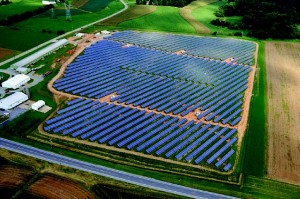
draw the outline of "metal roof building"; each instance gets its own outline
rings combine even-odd
[[[30,77],[26,75],[22,74],[18,74],[14,76],[15,77],[10,78],[2,83],[2,87],[7,88],[17,89],[18,88],[29,81],[30,81]]]
[[[33,63],[37,62],[38,61],[45,56],[56,50],[65,45],[68,44],[68,40],[66,39],[62,39],[48,46],[21,60],[11,65],[11,67],[15,69],[19,67],[26,67]]]
[[[37,111],[37,110],[45,105],[45,102],[42,100],[38,100],[38,101],[31,105],[31,107],[32,109]]]
[[[1,101],[0,99],[0,108],[7,110],[11,109],[17,106],[23,102],[28,100],[29,99],[27,95],[21,92],[16,92],[12,94],[7,97],[2,99]]]

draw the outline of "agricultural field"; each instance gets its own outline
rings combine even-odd
[[[37,198],[108,198],[122,198],[126,199],[137,198],[145,199],[147,198],[154,199],[165,198],[180,199],[176,195],[168,194],[130,184],[125,183],[77,170],[43,161],[2,149],[0,149],[1,153],[0,158],[0,192],[1,198],[14,198],[18,199]]]
[[[120,23],[124,21],[125,21],[141,17],[142,16],[149,14],[155,11],[156,10],[156,6],[149,6],[141,5],[137,5],[131,7],[125,11],[113,17],[98,24],[98,25],[111,26],[116,26]]]
[[[92,12],[74,8],[75,9],[71,9],[72,21],[66,21],[65,10],[61,7],[57,7],[54,12],[56,17],[51,19],[51,12],[49,11],[46,12],[18,23],[13,24],[13,27],[0,27],[0,47],[20,51],[24,51],[29,49],[53,38],[57,36],[58,31],[66,32],[100,19],[112,14],[119,10],[123,9],[123,5],[117,0],[112,0],[105,8]]]
[[[269,178],[290,183],[300,184],[300,176],[299,172],[300,168],[300,161],[299,157],[300,151],[299,144],[300,136],[299,132],[300,126],[300,117],[299,113],[300,107],[300,88],[300,70],[299,66],[300,62],[300,43],[270,42],[266,42],[266,58],[268,106],[268,124],[267,173]]]
[[[108,4],[112,2],[112,0],[88,0],[85,4],[80,7],[80,9],[85,10],[91,12],[97,12],[106,7]]]
[[[66,107],[58,111],[56,116],[47,120],[44,129],[48,132],[95,142],[117,148],[122,148],[130,151],[134,150],[137,155],[143,153],[153,157],[160,157],[172,162],[173,161],[194,165],[198,165],[223,171],[231,170],[236,161],[236,152],[239,148],[245,126],[240,128],[239,123],[244,124],[247,119],[247,103],[243,105],[245,90],[250,91],[253,71],[252,67],[256,47],[254,43],[245,41],[183,36],[153,33],[141,33],[129,31],[123,32],[115,33],[107,40],[100,41],[85,50],[84,54],[76,58],[75,62],[68,65],[63,78],[56,80],[53,86],[63,95],[75,97],[81,96],[93,99],[99,99],[100,102],[81,98],[68,102]],[[205,48],[214,48],[217,44],[219,51],[213,51]],[[202,56],[207,58],[194,58],[186,55]],[[145,45],[146,49],[131,45]],[[203,46],[203,51],[193,47]],[[244,49],[236,54],[235,49]],[[235,61],[227,59],[235,56]],[[227,78],[225,74],[231,74]]]
[[[126,21],[119,23],[117,27],[125,28],[138,29],[156,30],[161,31],[180,32],[187,33],[194,33],[196,32],[194,28],[184,19],[180,16],[179,12],[179,8],[174,7],[162,6],[157,6],[156,10],[148,15],[142,16],[138,18]]]
[[[194,9],[192,12],[192,14],[197,21],[198,21],[210,30],[210,32],[217,32],[217,34],[222,34],[226,35],[231,34],[234,32],[237,32],[234,30],[230,30],[230,29],[212,25],[210,22],[215,19],[217,18],[214,14],[218,9],[221,6],[226,4],[226,2],[224,1],[218,1],[213,3]],[[225,20],[229,22],[236,22],[241,20],[241,17],[239,16],[233,16],[231,17],[224,17],[224,21]],[[246,32],[244,31],[238,30],[240,31],[244,33]]]
[[[41,30],[20,29],[18,29],[7,27],[2,26],[1,28],[0,26],[0,47],[12,50],[19,51],[25,51],[40,44],[53,38],[58,35],[54,33],[42,33]]]
[[[212,3],[216,2],[218,0],[196,0],[198,1],[194,1],[188,5],[182,8],[180,8],[179,12],[181,16],[191,24],[195,29],[197,33],[204,34],[210,33],[209,29],[201,23],[200,22],[199,20],[195,19],[195,18],[192,13],[193,10],[197,9]]]
[[[18,52],[13,50],[4,48],[0,48],[0,61],[5,59],[9,57],[11,57],[17,54]]]
[[[85,189],[84,189],[78,184],[70,180],[60,177],[52,175],[47,175],[35,181],[35,182],[31,184],[26,192],[23,196],[25,198],[39,197],[54,198],[71,198],[75,196],[78,198],[88,198],[92,199],[96,198],[91,192]]]
[[[43,5],[41,0],[9,0],[13,3],[4,6],[0,6],[0,20],[6,19],[7,17],[18,14],[21,14],[28,11],[32,11],[38,9],[38,8],[43,6]]]

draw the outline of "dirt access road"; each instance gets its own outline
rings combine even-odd
[[[265,51],[266,55],[267,82],[268,114],[268,132],[267,165],[268,177],[277,180],[296,184],[300,184],[300,43],[267,42]]]

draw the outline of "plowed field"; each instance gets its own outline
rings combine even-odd
[[[300,184],[300,112],[300,44],[293,43],[273,42],[266,42],[266,58],[267,80],[268,116],[268,161],[267,163],[268,177],[274,179],[291,183]]]
[[[8,56],[13,54],[15,52],[12,50],[4,48],[0,48],[0,60],[1,60]]]
[[[82,188],[77,184],[67,179],[62,178],[58,177],[52,176],[47,175],[33,183],[29,188],[27,193],[28,193],[35,196],[46,198],[58,199],[65,198],[94,198],[94,196],[86,190]]]

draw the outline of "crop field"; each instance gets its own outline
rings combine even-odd
[[[216,2],[218,0],[196,0],[198,1],[193,1],[188,5],[184,7],[179,9],[179,11],[180,15],[192,25],[195,29],[197,33],[208,33],[210,32],[208,28],[202,24],[202,23],[193,16],[192,11],[198,8],[200,8],[209,4],[212,3]]]
[[[248,81],[252,68],[248,65],[240,64],[237,60],[252,63],[256,44],[246,41],[222,39],[218,40],[214,38],[179,36],[167,34],[143,33],[125,31],[118,33],[89,47],[72,63],[68,65],[63,77],[55,81],[53,87],[57,90],[76,96],[86,97],[77,99],[68,102],[66,107],[59,110],[53,118],[46,121],[44,128],[47,132],[107,145],[116,148],[122,148],[156,157],[161,157],[169,160],[208,167],[216,170],[225,171],[231,170],[235,163],[239,136],[238,127],[241,120],[246,118],[243,105],[246,91],[250,85]],[[184,49],[188,39],[204,46],[217,46],[213,43],[218,43],[223,53],[216,51],[210,54],[214,58],[195,57],[202,52],[187,49],[187,54],[177,53],[178,49]],[[152,41],[173,39],[174,43],[169,43],[168,49],[156,49],[156,44],[150,42],[147,48],[141,48],[138,42],[140,37],[144,37],[146,43],[152,36]],[[228,57],[236,51],[230,49],[240,48],[240,45],[244,46],[242,54],[252,54],[251,59],[241,58],[231,62],[225,59],[221,62],[221,57]],[[122,38],[123,40],[137,38],[135,45],[113,41]],[[228,48],[221,48],[226,44]],[[131,34],[136,34],[133,38]]]
[[[39,0],[11,0],[12,3],[8,5],[2,6],[0,6],[0,20],[6,19],[8,17],[17,14],[21,14],[28,11],[32,11],[39,8],[43,6],[42,2]]]
[[[102,22],[98,25],[102,25],[115,26],[124,21],[130,20],[136,18],[149,14],[155,11],[156,10],[156,6],[142,5],[137,5],[131,7],[125,11],[117,15]]]
[[[153,12],[147,15],[120,23],[118,26],[124,28],[142,29],[153,30],[166,31],[175,32],[192,33],[196,33],[195,29],[184,19],[180,16],[179,12],[179,8],[166,6],[157,6],[156,10]]]
[[[90,0],[82,6],[81,5],[80,9],[92,12],[96,12],[99,11],[104,8],[111,2],[113,1],[111,0]]]
[[[4,27],[0,27],[0,47],[3,48],[19,51],[24,51],[29,49],[55,37],[57,35],[53,33],[42,33],[41,30],[14,29],[7,27],[2,26]]]
[[[33,172],[27,169],[18,167],[13,165],[5,164],[1,164],[0,167],[0,191],[1,197],[6,198],[10,198],[33,176]]]
[[[34,197],[47,198],[72,198],[76,196],[76,198],[88,198],[92,199],[96,197],[95,196],[87,190],[82,188],[80,185],[70,180],[60,177],[52,175],[46,175],[36,181],[32,184],[31,185],[26,192],[26,196],[24,197],[30,198]]]
[[[16,55],[16,51],[14,51],[10,49],[0,48],[0,61],[7,58],[8,57],[10,57],[14,55],[15,53]]]
[[[299,113],[300,107],[299,101],[300,101],[300,78],[300,44],[279,42],[266,42],[266,58],[268,98],[268,160],[267,172],[270,178],[291,183],[300,184],[300,161],[299,157],[300,151],[299,144],[300,136],[299,132],[300,126],[300,117]]]
[[[50,30],[55,33],[58,29],[59,30],[69,31],[73,29],[86,24],[102,18],[111,14],[123,8],[123,6],[119,1],[115,0],[109,4],[106,8],[96,12],[85,12],[81,10],[73,9],[74,14],[73,15],[71,11],[72,19],[72,21],[66,21],[65,18],[65,13],[64,11],[60,9],[54,11],[58,13],[57,18],[53,19],[51,18],[50,11],[48,16],[44,14],[34,17],[22,22],[15,24],[15,26],[21,29],[37,31],[41,31],[43,29]]]
[[[51,13],[48,11],[44,13],[28,19],[24,21],[14,24],[13,28],[7,27],[0,27],[0,47],[10,49],[21,51],[24,51],[29,49],[53,38],[57,36],[57,31],[64,31],[66,32],[87,24],[105,17],[114,13],[119,10],[123,9],[123,5],[118,0],[114,0],[109,3],[107,7],[96,12],[90,12],[77,9],[72,9],[71,12],[72,17],[72,21],[65,21],[65,10],[59,8],[55,10],[56,19],[51,18]]]

